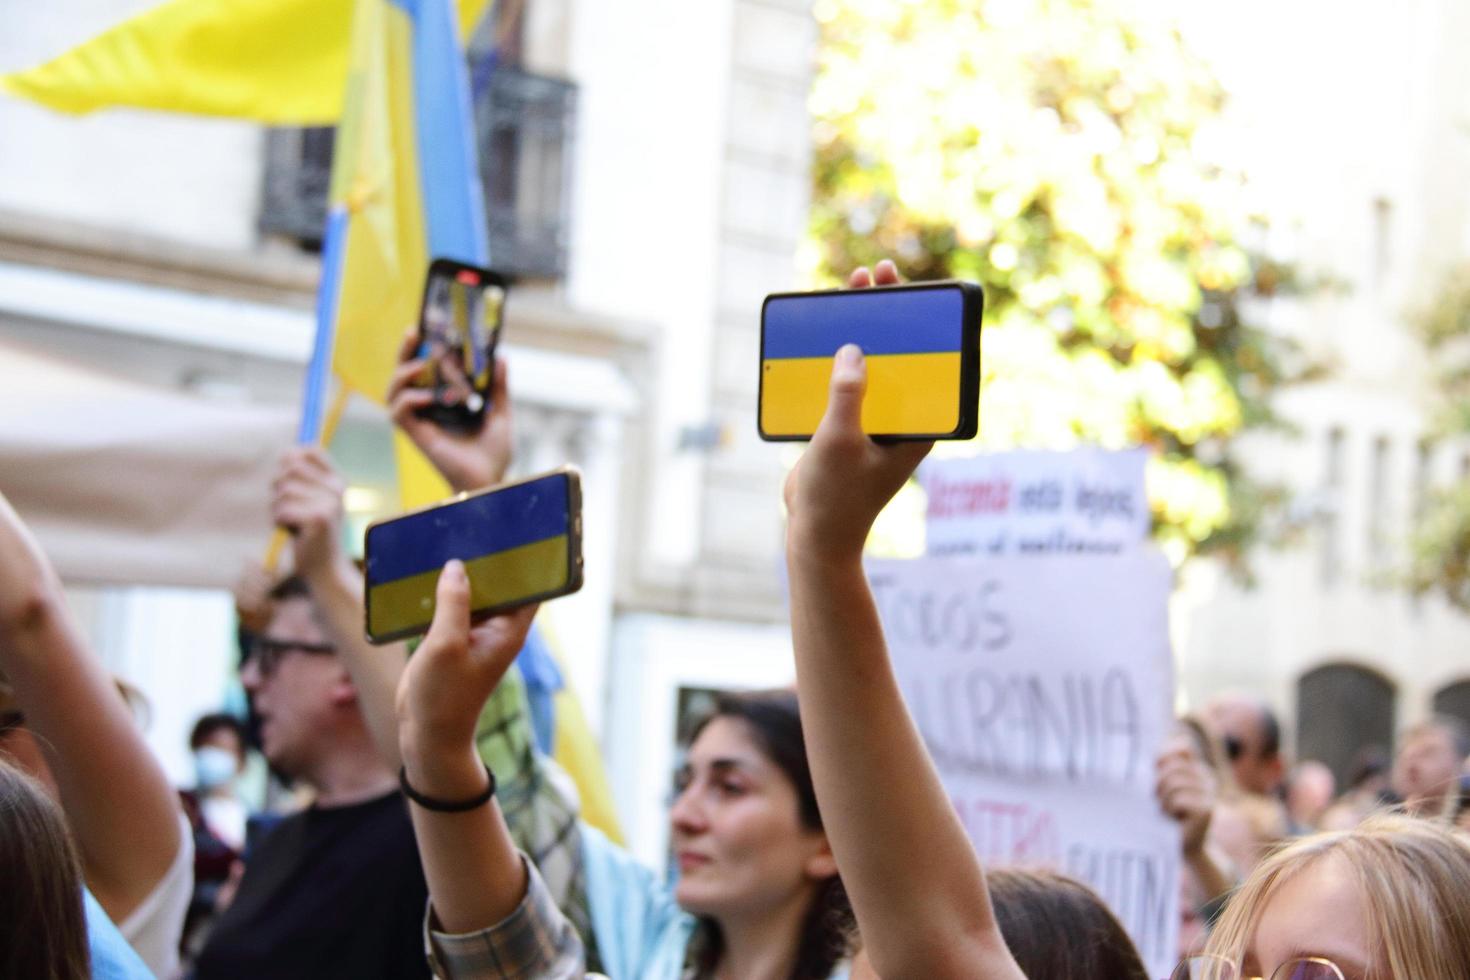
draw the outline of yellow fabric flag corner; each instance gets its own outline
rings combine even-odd
[[[169,0],[111,28],[35,68],[0,77],[0,89],[60,112],[79,115],[114,106],[253,120],[276,125],[331,125],[341,117],[354,0]],[[490,0],[458,0],[461,37],[468,37],[488,6]]]

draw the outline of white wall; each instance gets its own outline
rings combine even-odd
[[[685,565],[698,553],[700,456],[675,452],[679,428],[704,422],[708,415],[710,346],[712,339],[729,63],[732,0],[631,0],[617,3],[580,2],[573,10],[568,69],[580,86],[568,296],[574,305],[656,325],[660,333],[656,389],[647,393],[657,407],[648,507],[654,515],[646,545],[656,561]]]
[[[231,596],[223,591],[160,588],[94,589],[75,587],[68,589],[72,607],[93,650],[113,674],[140,689],[147,699],[143,718],[145,738],[175,786],[191,787],[195,779],[187,739],[194,723],[202,714],[241,707],[239,687],[232,680],[238,653]],[[228,702],[233,687],[234,702]]]
[[[1392,6],[1310,0],[1289,5],[1252,0],[1226,5],[1197,0],[1185,7],[1190,42],[1212,57],[1232,99],[1221,139],[1239,155],[1275,224],[1271,248],[1309,272],[1329,273],[1348,288],[1309,300],[1276,301],[1263,311],[1271,323],[1334,368],[1330,381],[1285,393],[1279,406],[1302,429],[1299,439],[1252,437],[1246,456],[1257,473],[1290,485],[1305,521],[1291,550],[1256,552],[1257,589],[1243,592],[1207,563],[1188,571],[1179,597],[1181,676],[1194,701],[1223,686],[1246,686],[1266,692],[1290,716],[1300,674],[1327,661],[1348,660],[1380,670],[1398,684],[1400,723],[1424,715],[1434,689],[1470,672],[1462,652],[1470,638],[1470,621],[1431,598],[1416,602],[1388,580],[1403,564],[1418,482],[1417,445],[1432,425],[1431,369],[1411,331],[1411,318],[1431,297],[1446,269],[1466,258],[1470,213],[1470,69],[1461,49],[1470,27],[1470,9],[1455,0],[1409,0]],[[1464,444],[1439,446],[1431,463],[1436,483],[1457,479]],[[1331,430],[1343,432],[1342,490],[1324,494]],[[1323,580],[1328,511],[1335,515],[1338,561],[1335,585]],[[1375,442],[1386,440],[1382,509],[1374,515]],[[1390,544],[1384,560],[1373,560],[1369,529],[1378,526]]]

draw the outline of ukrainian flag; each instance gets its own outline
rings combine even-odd
[[[489,253],[467,77],[457,33],[456,11],[452,0],[358,0],[353,20],[344,113],[337,133],[319,293],[317,342],[309,369],[301,435],[310,442],[319,428],[329,363],[344,386],[380,403],[395,365],[392,355],[404,328],[416,321],[424,274],[432,255],[487,266]],[[447,496],[447,488],[402,433],[394,432],[403,506],[420,506]]]
[[[486,608],[552,592],[567,582],[570,569],[570,536],[567,476],[557,474],[469,498],[453,505],[457,511],[452,535],[442,532],[443,509],[423,511],[373,527],[366,574],[368,630],[375,635],[389,635],[427,628],[432,618],[435,587],[442,568],[451,558],[463,560],[471,586],[471,608]]]
[[[856,343],[865,353],[868,380],[862,415],[863,430],[870,434],[947,434],[958,428],[961,418],[964,295],[960,289],[951,286],[913,291],[858,290],[816,294],[792,294],[769,297],[763,312],[760,411],[760,432],[767,437],[810,437],[825,412],[834,355],[846,343]]]
[[[0,88],[62,111],[82,113],[113,105],[245,118],[275,123],[338,123],[317,310],[318,329],[304,393],[299,442],[329,441],[327,394],[333,370],[345,388],[382,404],[402,331],[416,321],[425,270],[432,255],[488,266],[488,243],[460,33],[473,29],[490,0],[172,0],[133,17],[38,68],[0,77]],[[448,496],[448,487],[402,433],[394,433],[400,492],[405,507],[417,507]]]
[[[0,89],[63,112],[78,113],[123,106],[299,125],[339,123],[317,311],[318,330],[303,407],[301,441],[316,442],[324,427],[329,376],[334,368],[346,387],[382,403],[402,330],[414,321],[429,256],[445,256],[484,266],[489,264],[459,34],[467,35],[486,13],[487,0],[167,0],[34,69],[0,77]],[[559,684],[553,721],[556,754],[577,781],[587,819],[616,838],[617,824],[600,755],[570,691]],[[440,477],[401,433],[394,432],[399,484],[405,507],[418,507],[449,495]],[[566,545],[544,568],[543,581],[565,580]],[[434,577],[447,557],[435,558]]]

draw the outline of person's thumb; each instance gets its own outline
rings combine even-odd
[[[834,358],[827,406],[821,428],[841,432],[860,432],[862,407],[866,384],[866,368],[864,355],[856,344],[847,344],[838,350]]]
[[[462,647],[467,645],[470,626],[470,586],[463,563],[457,559],[451,559],[442,571],[437,584],[434,615],[425,643],[430,644]]]

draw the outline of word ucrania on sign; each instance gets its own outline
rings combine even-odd
[[[1155,761],[1171,728],[1174,684],[1167,615],[1172,571],[1158,550],[1146,546],[1122,554],[1079,557],[934,558],[868,562],[868,570],[903,695],[977,852],[987,867],[1024,866],[1055,869],[1088,882],[1108,903],[1138,945],[1152,976],[1167,976],[1175,966],[1181,862],[1178,825],[1162,813],[1154,794]]]
[[[928,497],[926,521],[928,555],[969,554],[996,556],[1014,554],[1117,554],[1145,540],[1150,526],[1150,512],[1145,489],[1146,450],[1112,451],[1090,448],[1062,452],[1022,451],[983,454],[976,457],[928,460],[918,474]]]

